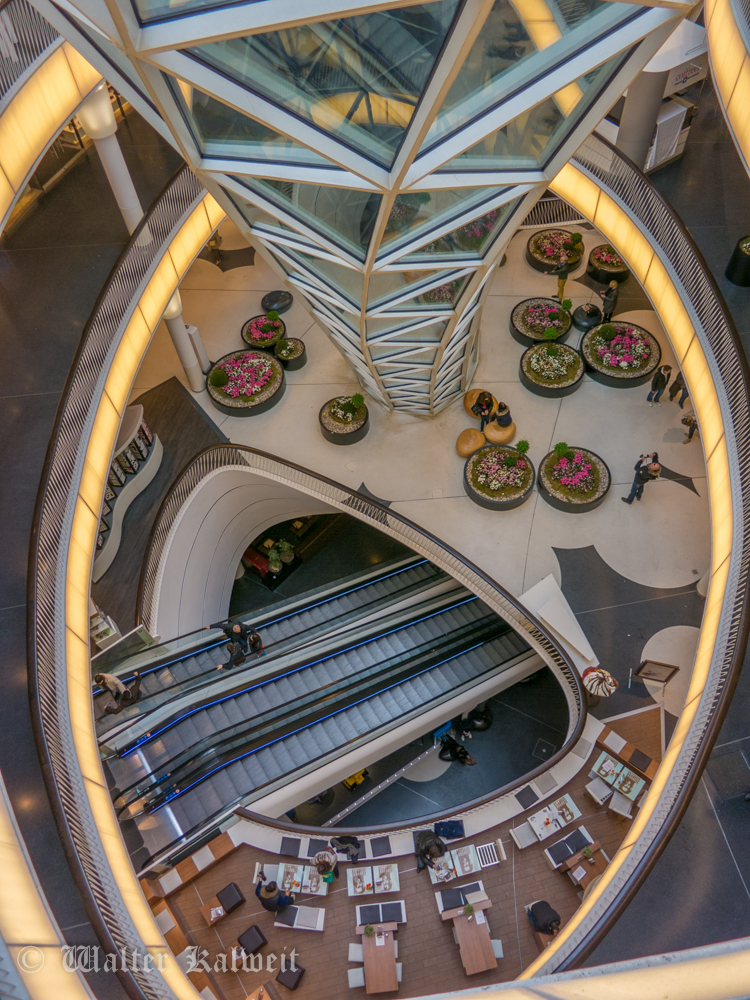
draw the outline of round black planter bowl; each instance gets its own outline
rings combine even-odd
[[[578,514],[590,512],[600,506],[606,498],[612,484],[612,477],[608,466],[597,454],[596,457],[606,470],[608,481],[607,488],[599,497],[586,503],[573,504],[560,499],[553,494],[549,492],[542,479],[541,471],[551,454],[547,454],[543,459],[537,477],[537,484],[540,496],[552,507],[566,513]],[[590,452],[593,456],[596,453]]]
[[[524,360],[533,348],[529,348],[524,353],[519,363],[519,378],[524,387],[534,394],[546,398],[558,398],[569,395],[577,391],[582,384],[586,372],[585,365],[581,363],[576,379],[572,384],[561,386],[536,382],[527,375],[524,369]],[[573,348],[569,348],[577,354],[580,353]]]
[[[519,343],[526,347],[534,346],[547,341],[543,338],[537,338],[530,336],[514,325],[513,318],[515,311],[529,302],[537,300],[544,301],[548,301],[559,307],[560,311],[563,311],[560,305],[556,300],[542,296],[535,296],[517,303],[512,309],[509,322],[509,331],[514,339]],[[564,343],[569,337],[573,328],[572,320],[566,332],[556,338],[555,343]]]
[[[725,276],[732,284],[742,287],[746,287],[750,286],[750,254],[742,249],[742,244],[746,242],[750,237],[744,236],[736,244],[725,271]]]
[[[488,445],[479,449],[467,458],[462,476],[463,486],[468,497],[477,505],[486,509],[496,511],[503,511],[517,508],[527,501],[533,490],[536,474],[534,467],[527,455],[524,457],[531,467],[531,475],[529,485],[521,495],[513,499],[505,500],[494,500],[485,496],[474,488],[469,479],[468,473],[469,465],[476,456],[486,449],[492,449],[499,446]],[[512,446],[505,446],[506,450],[513,451]]]
[[[589,305],[589,309],[593,309],[593,312],[587,312],[584,306],[580,306],[575,309],[572,315],[573,325],[579,330],[584,332],[602,323],[603,315],[600,309],[593,305]]]
[[[294,357],[287,359],[280,357],[276,354],[274,355],[286,371],[295,371],[304,367],[307,363],[307,355],[304,343],[296,338],[285,338],[289,341],[296,341],[302,345],[302,350],[300,354]]]
[[[655,337],[643,328],[637,327],[641,332],[649,333],[653,343],[651,361],[648,367],[642,374],[629,376],[615,376],[606,374],[593,366],[587,358],[584,348],[589,331],[582,338],[580,349],[583,357],[587,375],[601,384],[614,388],[627,389],[644,385],[650,382],[661,363],[661,348]],[[635,327],[637,324],[628,324]],[[612,322],[617,323],[617,318]]]
[[[528,239],[525,251],[525,258],[527,263],[535,270],[544,274],[549,274],[557,265],[557,261],[543,261],[535,257],[531,251],[531,244],[544,230],[538,230]],[[580,265],[583,258],[583,249],[581,253],[575,260],[570,263],[570,269],[571,273],[577,270]],[[571,235],[570,231],[556,226],[548,226],[544,229],[567,232]],[[581,242],[578,246],[582,246]]]
[[[215,366],[225,359],[244,352],[233,352],[216,362],[209,371],[206,380],[209,399],[215,408],[226,415],[234,417],[249,417],[261,414],[276,406],[283,396],[286,388],[286,383],[283,369],[277,359],[276,360],[280,367],[281,377],[278,385],[274,392],[266,399],[261,402],[250,405],[233,406],[224,404],[215,398],[208,386],[208,377]]]
[[[623,284],[630,276],[630,272],[628,268],[618,269],[610,269],[595,261],[593,255],[597,249],[608,244],[602,244],[594,248],[590,253],[586,269],[586,273],[595,281],[602,284],[608,284],[613,280]]]
[[[369,412],[367,412],[363,423],[357,430],[349,432],[333,432],[325,427],[321,418],[323,411],[330,401],[327,401],[319,412],[319,425],[321,433],[326,440],[333,444],[343,446],[350,445],[359,442],[366,436],[369,431],[370,426],[369,421]]]
[[[265,316],[265,314],[261,314],[252,317],[244,323],[241,329],[241,338],[244,344],[247,345],[247,349],[264,351],[275,356],[274,351],[276,343],[281,339],[288,339],[286,336],[286,326],[283,320],[279,320],[282,326],[282,330],[276,339],[270,342],[258,343],[248,340],[246,336],[246,331],[249,325],[254,319],[258,319]]]
[[[280,314],[287,312],[291,307],[293,303],[293,297],[291,293],[285,290],[275,290],[266,294],[261,301],[261,307],[266,314],[270,311],[274,310]]]

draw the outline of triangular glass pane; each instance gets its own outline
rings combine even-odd
[[[465,275],[459,278],[451,279],[440,285],[431,288],[405,301],[400,302],[390,307],[391,312],[405,312],[410,311],[423,312],[431,310],[444,310],[455,306],[463,290],[470,279],[471,275]]]
[[[293,237],[310,242],[309,238],[297,232],[296,230],[270,215],[254,204],[240,197],[234,192],[225,187],[223,189],[248,223],[252,226],[259,224],[277,230],[279,235]]]
[[[325,167],[335,166],[330,161],[283,135],[218,100],[182,81],[164,75],[195,139],[204,155],[223,158]]]
[[[510,93],[519,89],[626,21],[640,15],[643,10],[630,4],[599,0],[495,0],[494,6],[431,126],[423,145],[426,150],[505,99]]]
[[[390,166],[441,50],[459,4],[459,0],[438,0],[398,9],[378,11],[276,31],[213,42],[185,50],[192,57],[215,68],[235,82],[265,97],[384,166]]]
[[[308,227],[363,261],[365,256],[379,207],[381,196],[371,192],[327,186],[264,179],[233,175],[233,179],[251,191],[282,208]]]
[[[284,248],[284,252],[292,259],[299,262],[303,275],[307,270],[318,277],[324,284],[333,288],[358,311],[362,300],[364,276],[362,272],[309,254]]]
[[[457,218],[470,210],[475,205],[488,202],[492,196],[500,196],[505,189],[494,187],[444,189],[402,194],[397,196],[390,213],[382,240],[382,245],[389,254],[399,246],[411,241],[422,231],[435,229],[441,225],[448,225],[452,218]]]
[[[374,305],[381,301],[396,295],[410,286],[419,282],[427,282],[439,273],[437,269],[428,270],[399,271],[389,272],[376,272],[371,275],[368,292],[368,304]]]
[[[438,258],[441,263],[455,260],[457,263],[483,255],[490,247],[495,237],[501,230],[505,222],[522,200],[518,198],[497,207],[407,255],[403,260],[426,261]]]
[[[629,53],[625,52],[614,57],[591,72],[568,84],[546,100],[526,111],[458,156],[441,166],[437,172],[478,171],[525,168],[534,169],[544,166],[559,145],[569,134],[596,99]]]

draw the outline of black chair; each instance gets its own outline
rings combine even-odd
[[[217,897],[221,906],[224,910],[225,914],[229,914],[240,906],[245,901],[245,897],[239,888],[236,883],[231,883],[217,893]]]
[[[295,971],[288,967],[288,968],[278,974],[275,980],[290,990],[296,989],[305,971],[303,967],[297,966]]]
[[[267,944],[267,939],[257,925],[253,925],[238,937],[238,942],[243,951],[249,955],[255,954],[261,948]]]

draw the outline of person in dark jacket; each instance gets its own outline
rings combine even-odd
[[[687,399],[689,394],[685,382],[683,373],[679,370],[669,390],[669,398],[672,403],[675,399],[679,392],[680,394],[679,405],[680,409],[684,409],[684,404]]]
[[[481,391],[471,409],[475,416],[480,417],[480,431],[484,431],[485,426],[490,420],[494,404],[493,396],[488,391]]]
[[[286,894],[279,887],[275,881],[267,882],[265,874],[261,872],[259,880],[257,884],[255,893],[264,909],[270,912],[277,912],[282,910],[288,906],[295,903],[296,898],[294,894]]]
[[[494,418],[497,423],[500,427],[509,427],[513,421],[508,406],[503,402],[498,402],[497,410],[496,410]]]
[[[660,477],[661,467],[658,462],[658,454],[655,452],[648,455],[641,455],[638,461],[634,467],[635,471],[635,475],[629,496],[626,498],[621,498],[626,504],[632,504],[634,498],[640,501],[643,493],[644,484],[656,480]],[[644,466],[644,462],[648,459],[652,460],[648,464]]]
[[[416,833],[415,838],[415,842],[417,861],[417,869],[419,873],[427,867],[434,868],[437,860],[445,855],[446,851],[446,845],[442,839],[431,830],[421,830]]]
[[[661,406],[660,399],[670,379],[671,371],[671,366],[667,365],[662,365],[653,376],[651,384],[651,391],[648,393],[647,400],[650,406],[656,405]]]
[[[611,319],[617,304],[619,293],[619,285],[617,281],[612,280],[609,285],[606,291],[601,291],[598,293],[602,300],[603,322],[608,323]]]
[[[263,643],[260,635],[252,625],[241,623],[224,621],[205,628],[217,628],[222,630],[230,641],[227,645],[227,650],[230,654],[230,660],[224,664],[220,664],[217,669],[224,667],[230,668],[243,663],[249,654],[262,655],[263,651]]]
[[[561,917],[546,900],[540,900],[531,905],[527,912],[530,922],[536,932],[556,936],[560,929]]]
[[[109,691],[116,705],[107,705],[104,710],[106,714],[113,715],[118,714],[137,701],[140,696],[141,678],[140,672],[135,672],[133,685],[129,689],[120,679],[113,675],[104,673],[99,673],[94,676],[94,682],[104,689]]]
[[[560,262],[551,270],[548,273],[557,277],[558,283],[558,289],[557,298],[562,304],[564,296],[565,285],[571,269],[568,256],[564,251],[560,256]]]

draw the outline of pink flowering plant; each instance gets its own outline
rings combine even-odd
[[[625,269],[627,266],[622,258],[614,249],[611,245],[606,244],[597,247],[593,250],[591,256],[594,263],[603,268],[607,269],[618,270]]]
[[[243,352],[225,359],[215,365],[209,376],[210,385],[224,395],[242,402],[249,402],[262,393],[276,375],[273,362],[267,357],[255,352]]]
[[[546,336],[546,331],[552,329],[557,337],[566,332],[570,326],[570,318],[566,313],[567,299],[562,304],[562,308],[552,300],[546,299],[532,299],[528,303],[521,314],[520,319],[523,331],[533,336],[542,337]]]
[[[494,230],[501,214],[499,209],[495,209],[454,231],[452,236],[460,248],[469,251],[480,251],[488,238]]]
[[[581,258],[584,250],[580,233],[572,233],[558,229],[547,229],[538,233],[530,239],[529,248],[535,258],[551,264],[558,264],[564,252],[567,256],[570,264],[575,265]]]
[[[607,368],[616,368],[624,370],[636,370],[645,367],[651,358],[651,346],[648,339],[636,328],[626,323],[601,324],[592,334],[592,346],[600,364]]]
[[[284,324],[279,318],[279,313],[275,310],[253,318],[247,322],[243,330],[243,337],[249,341],[254,341],[260,344],[270,344],[279,339],[284,329]]]
[[[584,496],[594,494],[598,487],[598,469],[585,452],[579,449],[570,449],[566,442],[557,442],[548,462],[548,474],[550,479],[569,493]]]
[[[504,499],[510,494],[516,494],[527,488],[532,472],[532,467],[526,456],[529,445],[527,441],[519,441],[516,448],[496,448],[482,449],[477,459],[472,465],[470,477],[473,486],[480,492],[485,493],[495,499]]]
[[[528,357],[524,362],[524,366],[528,365],[536,380],[548,383],[567,382],[573,379],[577,375],[582,363],[580,356],[576,351],[563,345],[541,345],[531,348]]]

